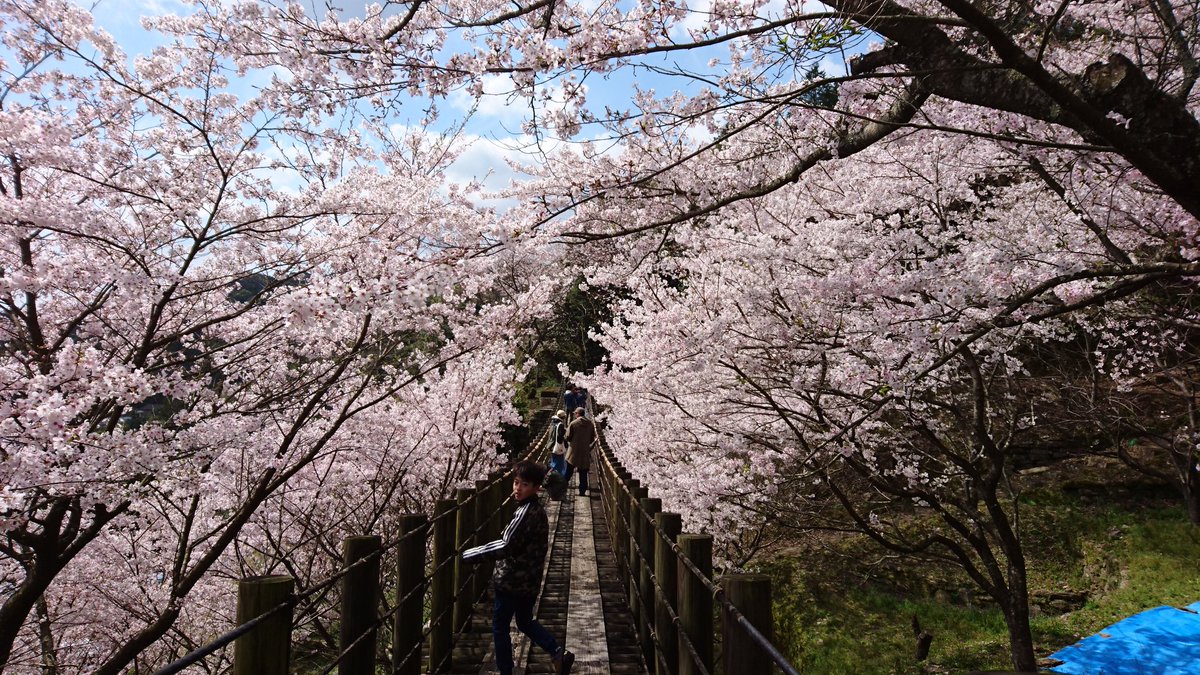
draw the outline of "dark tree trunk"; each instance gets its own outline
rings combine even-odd
[[[52,629],[48,607],[44,595],[38,599],[36,604],[39,640],[42,651],[42,675],[58,675],[59,671],[56,646]]]
[[[0,607],[0,664],[6,664],[11,656],[13,646],[22,627],[37,603],[60,570],[62,565],[49,566],[34,564],[22,582]]]
[[[53,501],[42,521],[42,532],[35,534],[27,532],[9,534],[10,539],[19,539],[25,548],[23,557],[26,576],[0,606],[0,668],[9,660],[18,634],[38,602],[61,570],[89,543],[95,539],[104,526],[127,509],[127,502],[110,511],[103,506],[93,506],[91,523],[82,526],[84,514],[77,498],[61,498]]]
[[[1015,672],[1037,672],[1037,662],[1032,634],[1030,626],[1029,601],[1024,568],[1019,570],[1010,568],[1008,597],[1004,610],[1005,618],[1009,634],[1011,660]]]

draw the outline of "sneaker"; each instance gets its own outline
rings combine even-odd
[[[560,655],[553,659],[556,666],[556,673],[559,675],[569,675],[575,659],[575,655],[570,650],[563,650]]]

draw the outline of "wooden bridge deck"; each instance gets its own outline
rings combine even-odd
[[[572,673],[582,675],[643,675],[647,672],[625,600],[625,592],[619,579],[601,502],[596,487],[588,497],[578,497],[573,484],[562,501],[545,501],[552,535],[542,592],[536,610],[537,619],[565,646],[577,655]],[[459,637],[451,673],[495,675],[491,634],[491,593],[485,600],[476,604],[469,628]],[[512,631],[517,674],[548,674],[554,672],[551,659],[516,629],[515,622]]]

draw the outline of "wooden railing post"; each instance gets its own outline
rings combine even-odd
[[[640,487],[640,482],[634,478],[628,481],[627,490],[619,496],[618,507],[618,529],[621,540],[622,558],[620,565],[623,582],[628,590],[631,571],[631,562],[633,553],[630,545],[632,536],[633,514],[632,506],[636,501],[636,496]]]
[[[655,565],[654,572],[658,585],[662,590],[662,594],[655,603],[654,626],[663,659],[656,660],[655,669],[657,675],[672,675],[678,672],[679,656],[676,627],[671,618],[671,611],[678,613],[677,590],[677,557],[671,547],[671,542],[675,542],[681,531],[681,517],[679,513],[663,512],[655,515],[655,522],[670,540],[666,541],[661,537],[655,537]]]
[[[280,611],[235,641],[233,671],[234,675],[287,675],[289,670],[292,618],[291,607]],[[247,622],[290,600],[293,594],[294,580],[289,576],[278,575],[242,578],[238,585],[236,620],[239,625]]]
[[[421,669],[420,646],[422,634],[424,599],[424,579],[426,564],[426,543],[428,532],[428,518],[422,514],[405,514],[400,517],[399,530],[400,540],[397,546],[397,578],[396,601],[398,605],[393,624],[392,675],[419,675]]]
[[[508,499],[512,491],[512,480],[510,472],[506,470],[498,470],[497,479],[493,488],[493,497],[494,501],[491,510],[495,513],[492,532],[489,541],[499,539],[507,525],[512,519],[515,503],[511,503]]]
[[[623,537],[623,522],[621,518],[621,504],[628,485],[627,477],[621,474],[617,474],[612,477],[612,484],[609,490],[611,494],[607,495],[609,512],[607,516],[610,527],[610,537],[613,547],[613,553],[617,567],[618,574],[623,574],[625,559],[625,553]]]
[[[625,491],[628,487],[630,476],[622,470],[612,475],[608,498],[608,511],[607,516],[610,527],[609,535],[613,546],[613,552],[619,575],[624,574],[626,558],[625,545],[623,532],[624,522],[621,517],[621,505],[624,498]]]
[[[625,547],[626,553],[625,580],[628,597],[628,604],[633,620],[633,626],[637,627],[638,608],[637,589],[639,554],[635,545],[637,541],[637,526],[640,519],[639,508],[639,500],[647,495],[647,489],[640,486],[640,482],[634,479],[631,483],[631,489],[625,500],[623,518]]]
[[[486,499],[487,510],[491,517],[489,524],[485,531],[485,541],[491,541],[497,539],[500,535],[504,527],[503,516],[499,511],[504,499],[506,484],[503,479],[504,471],[497,470],[490,473],[488,478],[490,485]]]
[[[472,533],[475,527],[475,506],[472,502],[474,494],[471,488],[458,488],[456,492],[458,509],[456,521],[454,577],[454,589],[455,595],[453,617],[454,632],[461,631],[469,622],[473,604],[472,594],[474,582],[472,578],[473,566],[464,562],[460,553],[473,546],[473,538]]]
[[[639,545],[644,559],[638,570],[637,584],[643,604],[639,611],[637,627],[639,639],[648,669],[653,671],[657,652],[652,635],[655,618],[655,591],[652,578],[655,568],[655,543],[658,537],[654,529],[652,521],[646,518],[652,518],[661,511],[661,500],[657,498],[641,498],[640,507],[647,517],[639,519]]]
[[[679,675],[699,675],[701,671],[687,652],[683,637],[685,633],[697,654],[705,671],[713,673],[713,612],[712,595],[705,585],[680,559],[677,563],[677,579],[678,597],[677,612],[680,618],[679,654]],[[681,553],[711,581],[712,575],[712,561],[713,539],[711,535],[701,534],[679,534],[677,541]]]
[[[475,485],[474,497],[475,509],[475,527],[478,531],[474,545],[480,545],[491,540],[490,531],[491,523],[490,519],[491,507],[489,501],[489,480],[476,480]],[[476,565],[473,571],[472,603],[477,602],[483,594],[490,576],[482,565]]]
[[[761,574],[734,574],[722,576],[721,583],[727,601],[739,610],[744,617],[769,641],[773,637],[773,626],[770,578]],[[765,650],[752,638],[724,606],[721,611],[722,625],[722,662],[726,673],[737,673],[747,675],[770,675],[773,671],[773,662]]]
[[[379,606],[380,586],[380,551],[382,544],[381,536],[349,536],[343,540],[343,568],[354,566],[341,578],[341,620],[339,634],[339,651],[341,659],[338,665],[338,675],[374,675],[377,643],[376,613]]]
[[[455,564],[453,560],[455,544],[455,520],[453,512],[457,506],[457,502],[451,498],[436,501],[434,516],[432,560],[433,569],[431,587],[431,627],[429,635],[429,673],[442,673],[448,668],[453,636],[453,620]]]
[[[501,512],[501,521],[506,524],[510,522],[514,516],[517,508],[517,504],[515,499],[511,499],[513,474],[511,470],[505,472],[500,484],[502,486],[500,502],[502,507]]]

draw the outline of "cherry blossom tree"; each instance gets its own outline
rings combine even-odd
[[[1057,420],[1064,441],[1099,454],[1111,454],[1139,472],[1173,487],[1182,499],[1191,524],[1200,524],[1200,465],[1197,461],[1197,390],[1195,320],[1192,284],[1176,282],[1160,284],[1126,300],[1107,304],[1083,325],[1068,349],[1053,350],[1030,362],[1045,382],[1056,390],[1040,414]]]
[[[428,503],[492,469],[501,425],[516,422],[511,388],[524,375],[511,358],[551,293],[495,218],[443,184],[445,161],[424,156],[419,130],[398,141],[382,120],[362,119],[345,127],[267,87],[235,95],[229,79],[262,73],[233,63],[195,33],[166,32],[166,44],[134,62],[72,2],[2,2],[4,58],[0,91],[3,224],[0,270],[4,376],[0,401],[0,576],[6,592],[0,612],[0,662],[15,671],[116,673],[161,663],[230,625],[229,578],[284,569],[338,538]],[[163,19],[164,32],[190,20]],[[330,567],[326,559],[301,584]]]
[[[612,267],[593,270],[594,283],[622,284],[637,294],[615,312],[621,319],[601,332],[612,366],[587,382],[594,391],[609,392],[611,437],[626,461],[673,509],[691,515],[693,526],[721,531],[750,531],[765,519],[804,530],[862,531],[890,549],[960,565],[997,602],[1009,621],[1015,668],[1034,667],[1014,455],[1041,442],[1058,422],[1046,414],[1057,391],[1028,372],[1046,351],[1066,350],[1084,310],[1144,287],[1148,276],[1097,272],[1109,254],[1035,173],[994,171],[1008,151],[987,141],[943,134],[914,143],[884,143],[752,205],[744,202],[701,224],[679,223],[666,235],[640,238],[619,273]],[[1121,231],[1120,240],[1143,247],[1153,241],[1133,227]],[[1174,275],[1174,263],[1147,269]]]
[[[95,578],[82,561],[139,560],[144,531],[162,548],[135,571],[168,570],[141,607],[110,603],[100,626],[139,616],[80,661],[114,673],[159,641],[185,612],[215,616],[199,602],[214,569],[236,570],[230,549],[289,550],[305,539],[307,513],[286,499],[373,472],[416,442],[358,422],[415,388],[430,391],[407,400],[433,402],[456,360],[483,353],[484,383],[521,375],[505,363],[529,318],[542,317],[563,278],[611,288],[613,321],[596,334],[611,358],[587,383],[612,404],[611,433],[633,469],[676,508],[722,532],[753,532],[767,516],[864,532],[885,546],[954,561],[999,602],[1008,621],[1016,670],[1035,667],[1011,450],[1044,437],[1052,387],[1029,385],[1036,356],[1065,347],[1083,331],[1118,335],[1104,309],[1195,278],[1200,174],[1196,3],[1156,0],[1050,4],[948,0],[678,3],[417,1],[366,6],[360,16],[308,12],[298,3],[196,2],[192,13],[150,21],[171,43],[128,68],[115,45],[71,5],[8,1],[4,106],[7,220],[13,232],[4,254],[7,373],[4,516],[11,594],[0,614],[3,655],[20,639],[22,664],[47,656],[58,607],[97,607],[54,581]],[[381,148],[390,116],[413,96],[481,95],[486,77],[508,77],[533,110],[524,131],[548,152],[511,193],[519,204],[503,216],[473,208],[460,191],[441,192],[438,168]],[[459,456],[451,439],[486,439],[507,405],[499,402],[420,443],[437,457]],[[590,100],[589,81],[632,73],[665,78],[636,87],[629,101]],[[453,472],[411,477],[423,495],[460,478]],[[348,501],[337,511],[360,523],[386,511]],[[260,76],[252,96],[231,94],[229,77]],[[561,243],[576,243],[573,269],[561,269]],[[822,62],[855,52],[840,75]],[[265,514],[287,514],[288,528],[273,527]],[[462,457],[462,479],[483,466]]]
[[[1050,437],[1056,392],[1030,370],[1044,354],[1067,350],[1082,332],[1116,336],[1136,324],[1113,319],[1108,310],[1179,284],[1190,290],[1196,273],[1196,7],[1158,3],[1093,6],[942,3],[829,3],[836,12],[806,15],[793,6],[762,18],[755,5],[723,6],[691,41],[672,42],[671,17],[655,14],[641,42],[612,45],[604,60],[695,49],[701,42],[730,44],[729,71],[692,95],[640,96],[635,111],[610,125],[622,144],[549,159],[528,191],[546,200],[547,227],[587,245],[590,283],[627,288],[633,296],[613,309],[618,318],[600,333],[612,363],[588,382],[610,396],[612,436],[635,471],[678,510],[721,532],[752,529],[764,519],[863,532],[887,548],[957,564],[998,603],[1008,622],[1015,670],[1035,669],[1014,454]],[[779,73],[793,58],[785,37],[821,47],[820,21],[832,19],[846,41],[864,29],[887,39],[883,47],[853,60],[832,107],[803,99],[820,83]],[[1124,348],[1117,363],[1150,360],[1156,347],[1109,342]],[[1108,372],[1114,388],[1129,386],[1118,365]]]

